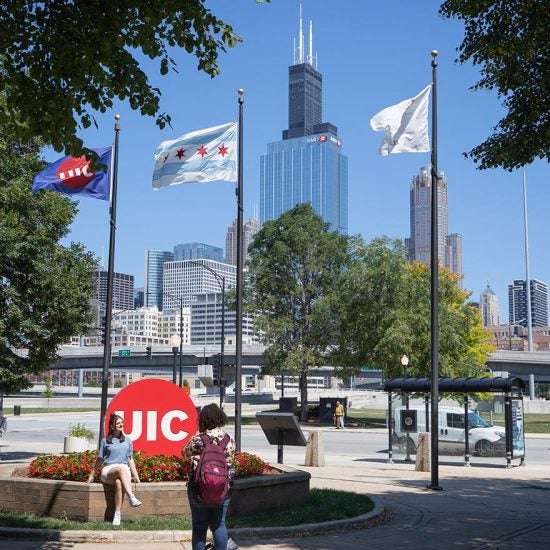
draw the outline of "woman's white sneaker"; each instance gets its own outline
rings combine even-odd
[[[113,526],[120,526],[121,524],[121,512],[119,511],[115,511],[112,523]]]
[[[129,502],[131,507],[138,507],[143,503],[134,496],[136,495],[133,495],[129,497]]]

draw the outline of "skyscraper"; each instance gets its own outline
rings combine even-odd
[[[347,193],[348,171],[347,158],[341,153],[341,142],[337,135],[337,128],[329,122],[322,123],[322,75],[313,66],[312,39],[312,27],[310,23],[309,53],[306,60],[304,53],[304,39],[302,29],[302,18],[300,12],[300,21],[298,54],[289,70],[289,104],[288,129],[283,131],[282,140],[268,144],[266,154],[260,157],[260,220],[263,225],[264,221],[275,219],[298,204],[309,202],[317,213],[330,224],[331,229],[347,234],[348,226],[348,216]]]
[[[430,167],[422,167],[419,174],[413,177],[410,187],[410,238],[406,240],[409,250],[409,262],[415,261],[427,264],[431,263],[431,174]],[[444,173],[440,171],[438,182],[438,256],[440,264],[455,274],[462,275],[462,236],[456,233],[448,235],[448,190],[446,177]]]
[[[179,244],[174,247],[174,256],[173,260],[177,261],[182,260],[210,259],[219,262],[224,262],[224,252],[222,248],[203,243],[193,242],[191,243],[185,243]]]
[[[530,283],[531,327],[544,327],[548,326],[548,285],[541,281],[531,278]],[[512,284],[508,286],[509,300],[509,323],[520,325],[526,327],[528,318],[527,309],[526,280],[514,280]]]
[[[117,309],[134,309],[134,276],[126,274],[114,272],[113,277],[112,306]],[[105,305],[107,299],[107,289],[108,271],[99,270],[94,272],[94,280],[96,288],[94,298]]]
[[[226,306],[225,311],[225,316],[222,317],[222,302],[220,293],[204,293],[196,294],[190,308],[191,314],[191,344],[196,345],[209,345],[221,343],[222,329],[222,318],[225,320],[224,332],[225,339],[236,334],[236,311]],[[244,313],[242,323],[242,333],[245,340],[256,342],[259,340],[254,332],[253,325],[253,317]]]
[[[481,293],[480,298],[479,307],[483,327],[492,327],[500,325],[500,314],[498,298],[488,284],[486,289]]]
[[[167,262],[164,267],[163,282],[163,287],[165,295],[164,302],[166,309],[176,309],[179,305],[179,296],[183,297],[183,305],[187,307],[192,305],[194,295],[207,292],[214,293],[221,291],[219,280],[210,270],[196,264],[202,264],[217,273],[220,278],[225,277],[225,289],[236,287],[236,267],[231,265],[206,259],[200,259],[192,262],[188,260]]]
[[[228,227],[226,235],[226,263],[233,265],[237,265],[237,220],[235,219],[231,226]],[[243,267],[249,259],[248,248],[253,239],[255,234],[259,231],[260,227],[259,221],[255,219],[251,219],[243,223]]]
[[[163,275],[164,263],[170,261],[174,261],[174,255],[171,251],[147,250],[145,254],[145,274],[144,297],[144,303],[146,307],[156,306],[160,312],[163,308]]]

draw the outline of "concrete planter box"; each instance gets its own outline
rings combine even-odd
[[[70,453],[78,453],[87,451],[89,447],[90,441],[86,438],[82,437],[68,436],[64,436],[64,448],[63,452],[67,454]]]
[[[112,487],[96,483],[90,484],[75,482],[16,477],[0,477],[0,509],[30,513],[40,516],[62,517],[80,521],[111,521],[114,510],[114,493]],[[281,473],[239,478],[235,480],[229,511],[229,515],[236,516],[281,506],[290,506],[305,501],[309,495],[310,473],[280,465],[276,465]],[[185,482],[156,482],[137,485],[136,494],[143,503],[139,508],[131,508],[125,497],[122,514],[125,519],[148,517],[164,517],[190,515]]]

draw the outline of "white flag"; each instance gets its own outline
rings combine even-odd
[[[165,186],[185,183],[223,181],[237,182],[237,123],[233,122],[218,126],[192,132],[173,140],[162,142],[154,152],[155,164],[152,183],[155,190]]]
[[[384,131],[385,135],[379,151],[382,157],[392,153],[411,152],[426,152],[430,151],[428,131],[428,106],[431,83],[416,96],[384,109],[375,115],[370,121],[371,128],[376,131]]]

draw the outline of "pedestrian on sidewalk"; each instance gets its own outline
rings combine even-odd
[[[225,520],[230,500],[230,489],[219,504],[206,504],[202,502],[199,493],[199,488],[195,479],[195,471],[199,466],[199,462],[206,447],[212,444],[222,446],[226,462],[229,469],[235,450],[235,441],[222,428],[227,422],[227,416],[216,404],[212,403],[203,407],[199,414],[199,431],[187,444],[182,452],[183,456],[192,461],[192,468],[189,475],[188,488],[188,496],[192,517],[192,550],[204,550],[212,547],[217,550],[226,550],[228,546],[228,535]],[[214,544],[206,546],[206,539],[208,527],[213,534]],[[232,476],[230,471],[228,480],[231,485]]]
[[[7,419],[2,410],[0,410],[0,439],[7,430]]]
[[[336,429],[343,429],[344,427],[344,408],[340,401],[337,401],[336,403],[334,415],[335,425],[336,423]]]
[[[136,466],[133,457],[133,444],[131,439],[123,433],[124,419],[120,416],[114,413],[110,415],[108,432],[101,442],[97,459],[93,469],[86,482],[91,483],[94,479],[96,473],[101,466],[101,479],[102,483],[115,486],[115,510],[112,524],[118,527],[121,523],[121,509],[125,492],[128,496],[130,507],[137,507],[142,504],[133,493],[131,482],[133,478],[136,483],[140,482]]]

